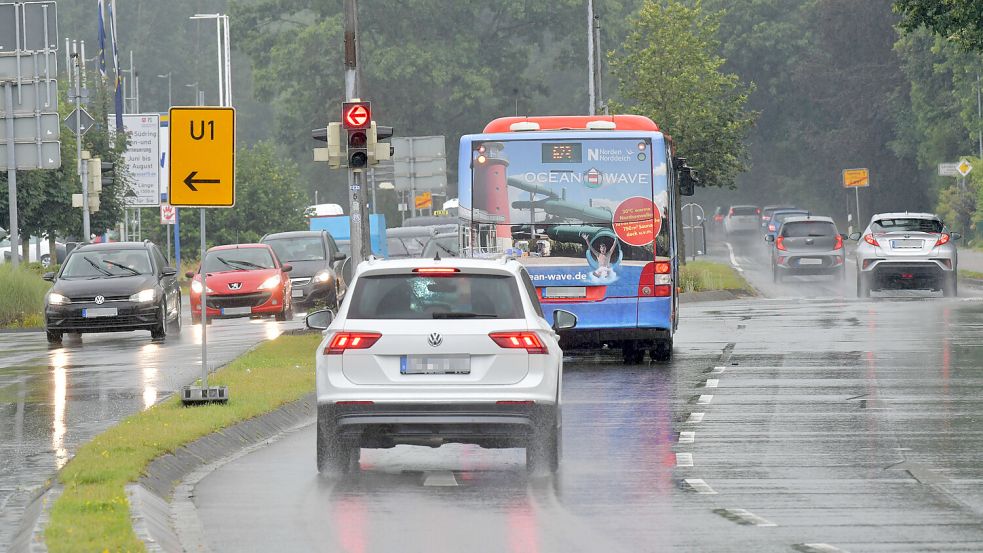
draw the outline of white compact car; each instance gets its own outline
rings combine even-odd
[[[401,443],[435,447],[451,442],[470,443],[490,448],[525,447],[528,468],[533,472],[556,471],[560,452],[562,357],[557,330],[574,328],[577,316],[559,309],[555,314],[556,327],[551,327],[544,316],[528,272],[515,260],[447,259],[371,260],[360,265],[336,317],[329,311],[317,311],[307,318],[308,327],[326,330],[316,353],[317,431],[317,465],[320,472],[345,472],[357,464],[360,448],[389,448]]]

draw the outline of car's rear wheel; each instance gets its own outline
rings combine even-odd
[[[870,297],[870,286],[869,279],[863,275],[862,271],[858,270],[857,281],[857,297],[863,298]]]
[[[633,342],[627,342],[622,346],[623,360],[625,364],[639,364],[644,360],[645,350],[639,347],[637,343],[632,341]]]
[[[168,330],[171,334],[177,335],[181,333],[182,327],[182,307],[180,295],[179,294],[177,301],[177,312],[174,320],[169,323]]]
[[[62,341],[62,336],[63,336],[61,332],[51,331],[46,331],[46,339],[49,344],[60,344]]]
[[[664,363],[671,361],[673,350],[673,342],[671,338],[666,340],[662,340],[656,343],[656,346],[649,350],[650,356],[653,362]]]
[[[958,286],[957,277],[955,273],[949,276],[943,277],[943,284],[942,288],[943,296],[948,297],[956,297],[958,294]]]
[[[316,459],[318,472],[327,475],[339,475],[350,472],[352,468],[358,461],[360,450],[355,444],[344,442],[334,429],[333,422],[323,414],[319,408],[317,428]]]
[[[534,475],[546,475],[554,473],[559,469],[559,463],[561,447],[561,435],[558,421],[555,417],[541,429],[537,428],[532,434],[526,446],[526,456],[527,470]]]
[[[153,341],[164,341],[167,333],[167,313],[165,305],[161,304],[159,308],[158,320],[154,327],[151,330],[151,337]]]

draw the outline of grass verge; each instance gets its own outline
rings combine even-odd
[[[45,532],[46,547],[53,553],[84,551],[145,551],[144,545],[133,532],[124,486],[137,480],[152,460],[208,434],[260,415],[297,400],[314,389],[314,351],[321,338],[319,334],[294,336],[284,336],[263,344],[232,362],[209,379],[209,383],[229,386],[231,398],[227,404],[185,408],[175,396],[147,410],[127,418],[81,447],[73,459],[59,473],[58,478],[65,490],[51,508],[50,521]]]
[[[43,326],[43,313],[44,297],[50,285],[29,268],[22,268],[14,269],[10,263],[5,263],[0,266],[0,322],[0,328],[14,328],[37,327]]]
[[[748,293],[754,291],[746,280],[731,267],[725,264],[706,261],[690,261],[680,268],[680,286],[684,292],[696,292],[720,290],[738,291]]]
[[[979,280],[983,280],[983,273],[975,271],[965,270],[960,269],[958,272],[958,276],[962,278]]]

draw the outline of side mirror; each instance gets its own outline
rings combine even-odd
[[[839,233],[840,238],[845,240],[848,239],[848,235],[844,233]]]
[[[161,271],[161,275],[165,277],[169,277],[177,275],[177,269],[172,267],[164,267]]]
[[[766,242],[774,242],[775,240],[775,236],[768,234],[770,235],[765,235],[764,239],[765,239]]]
[[[859,232],[854,232],[850,234],[848,238],[851,240],[855,241],[859,241],[861,237],[861,233]]]
[[[951,232],[950,234],[950,238],[955,241],[961,239],[962,237],[961,233],[957,232]]]
[[[351,257],[347,257],[345,261],[343,262],[341,270],[341,274],[344,282],[346,286],[351,284],[354,274],[355,267]]]
[[[331,310],[325,309],[321,310],[315,311],[307,315],[305,322],[307,328],[314,330],[324,330],[328,328],[333,320],[334,314]]]
[[[288,273],[292,271],[293,267],[289,264],[284,264],[286,265],[282,265],[281,269],[284,273]]]
[[[332,257],[332,261],[341,261],[345,260],[348,256],[343,252],[338,251],[334,253]]]
[[[53,272],[47,272],[42,275],[42,279],[46,281],[53,282],[54,282],[55,278],[55,273]]]
[[[193,279],[196,273],[193,271],[189,271],[185,273],[185,277],[189,279]]]
[[[577,316],[569,311],[561,310],[555,310],[553,314],[554,321],[553,325],[553,329],[557,331],[572,329],[576,327],[578,320]]]

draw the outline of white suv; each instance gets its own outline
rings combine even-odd
[[[360,265],[336,317],[329,311],[314,312],[307,318],[308,327],[326,330],[316,353],[317,431],[317,465],[320,472],[345,472],[357,465],[360,448],[388,448],[400,444],[435,446],[452,442],[471,443],[486,447],[525,447],[527,465],[533,472],[556,471],[559,461],[561,416],[562,353],[556,331],[575,327],[577,318],[571,313],[557,310],[555,329],[545,319],[528,272],[515,260],[439,259],[371,260]]]

